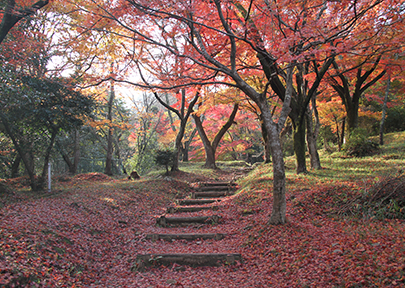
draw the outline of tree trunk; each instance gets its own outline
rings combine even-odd
[[[265,127],[263,122],[262,120],[261,128],[263,141],[264,149],[264,163],[270,163],[271,161],[271,151],[269,141],[269,139],[266,128]],[[261,116],[260,117],[261,119]]]
[[[263,101],[260,106],[262,113],[263,122],[268,135],[272,159],[273,167],[273,207],[269,222],[271,224],[277,225],[278,224],[284,224],[286,221],[286,203],[285,194],[286,190],[285,185],[286,180],[285,177],[285,168],[281,143],[279,136],[279,131],[276,123],[273,122],[270,110],[268,106],[267,100]]]
[[[317,142],[316,131],[314,131],[313,124],[312,114],[310,109],[308,109],[305,118],[306,116],[307,134],[307,142],[310,159],[311,168],[317,170],[322,168],[321,166],[319,154],[318,155]]]
[[[305,118],[303,118],[300,122],[296,123],[294,128],[293,135],[293,143],[296,160],[296,172],[297,174],[301,173],[305,173],[307,172],[306,165],[306,147],[305,142],[306,144],[305,137],[306,132],[305,125]]]
[[[79,138],[78,133],[79,133],[77,129],[75,129],[74,136],[74,144],[73,159],[73,163],[71,160],[68,154],[64,149],[62,144],[57,141],[56,139],[56,146],[63,159],[68,167],[68,173],[72,175],[76,174],[79,160],[80,153],[79,146]]]
[[[391,82],[391,78],[389,74],[388,76],[387,83],[384,100],[382,110],[382,115],[380,125],[379,143],[380,145],[384,145],[384,126],[386,113],[387,107],[388,98],[390,87]]]
[[[237,112],[239,108],[239,104],[235,104],[232,112],[228,120],[221,128],[215,136],[211,144],[206,134],[202,125],[202,122],[199,116],[193,115],[195,121],[196,127],[204,146],[206,156],[206,160],[204,166],[204,167],[212,169],[217,169],[215,161],[215,153],[220,141],[225,133],[231,126],[234,122],[235,117]]]
[[[217,169],[217,167],[215,161],[215,152],[212,145],[207,136],[202,125],[202,122],[200,117],[196,115],[193,115],[194,121],[196,125],[197,130],[202,141],[204,146],[205,154],[205,162],[204,167],[207,168],[213,169]]]
[[[18,177],[19,173],[18,172],[21,161],[21,157],[17,152],[17,154],[11,167],[11,173],[10,177],[13,178],[14,178]]]
[[[123,166],[121,156],[119,142],[120,144],[120,138],[122,135],[121,133],[115,140],[114,138],[115,154],[118,161],[118,165],[122,166],[119,168],[122,169],[122,173],[125,175],[127,175],[127,172],[124,165]]]
[[[338,151],[340,152],[342,148],[342,146],[344,143],[345,136],[346,122],[346,117],[344,117],[342,121],[341,131],[340,138],[338,140]]]
[[[80,159],[80,133],[78,129],[75,129],[74,134],[74,150],[73,165],[72,170],[69,170],[70,174],[74,174],[73,175],[77,173],[78,166]]]
[[[111,83],[111,87],[107,109],[108,109],[107,119],[109,124],[109,127],[107,137],[107,148],[105,170],[105,174],[110,176],[113,175],[112,168],[113,148],[113,129],[111,125],[112,125],[112,111],[115,95],[114,87],[114,83]]]
[[[176,149],[175,153],[174,158],[173,164],[171,168],[171,171],[179,171],[179,161],[182,149],[182,140],[184,136],[186,126],[187,122],[187,119],[182,119],[181,122],[179,131],[176,137],[175,145]]]
[[[356,103],[352,103],[352,105],[347,105],[346,108],[346,113],[347,113],[346,117],[346,121],[345,125],[347,126],[347,131],[349,132],[349,136],[350,138],[350,133],[356,128],[358,127],[358,114],[359,104],[358,102]]]
[[[24,149],[24,145],[26,147],[30,145],[26,143],[21,144],[19,140],[17,138],[13,131],[13,129],[8,121],[7,116],[5,116],[0,110],[0,118],[3,124],[5,131],[12,141],[14,146],[15,147],[23,162],[30,180],[30,186],[33,191],[37,191],[40,190],[36,182],[36,177],[34,169],[33,161],[31,153],[26,149]]]

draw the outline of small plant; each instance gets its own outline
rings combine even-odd
[[[339,207],[338,214],[345,215],[354,215],[358,217],[373,217],[377,219],[405,219],[405,175],[401,175],[396,177],[388,177],[380,180],[373,185],[368,192],[357,196],[353,195],[349,199],[342,201],[342,199],[336,203]]]
[[[159,165],[165,166],[166,170],[166,175],[170,174],[169,173],[169,166],[173,164],[175,154],[173,151],[169,150],[159,150],[156,152],[155,163]]]
[[[379,145],[377,142],[370,140],[367,136],[367,132],[365,129],[357,128],[351,132],[350,137],[346,143],[343,148],[347,155],[351,156],[360,157],[368,156],[376,154],[379,150]]]

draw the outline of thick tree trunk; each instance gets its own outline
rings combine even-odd
[[[198,115],[193,115],[193,118],[196,125],[197,130],[202,141],[204,146],[205,154],[205,162],[204,167],[208,168],[215,169],[217,168],[215,162],[215,151],[213,151],[213,148],[203,128],[201,119]]]
[[[73,163],[71,160],[68,154],[64,149],[64,145],[60,143],[56,139],[56,146],[63,159],[68,167],[68,173],[72,175],[76,174],[79,160],[80,159],[79,134],[78,130],[76,129],[73,136],[74,140],[73,159]]]
[[[74,170],[74,163],[72,163],[69,157],[65,152],[60,149],[59,148],[62,157],[68,167],[68,170],[69,174],[75,175]]]
[[[263,117],[263,121],[269,138],[273,167],[273,207],[269,222],[271,224],[284,224],[286,221],[286,203],[285,194],[286,190],[285,185],[286,180],[285,177],[285,168],[281,143],[279,136],[279,131],[276,123],[272,122],[271,112],[268,108],[267,99],[265,103],[261,103],[261,108]]]
[[[310,159],[311,168],[317,170],[322,168],[321,166],[320,159],[317,147],[317,140],[316,133],[314,130],[313,126],[312,113],[310,115],[310,111],[306,114],[307,134],[307,142]]]
[[[349,136],[350,138],[350,133],[356,128],[358,127],[358,114],[359,104],[358,102],[356,103],[352,103],[352,105],[347,105],[346,107],[346,111],[347,115],[346,116],[346,123],[348,133],[349,131]]]
[[[183,162],[187,162],[189,161],[189,157],[188,152],[189,154],[189,148],[192,141],[195,136],[196,132],[197,134],[197,129],[194,129],[187,141],[184,142],[184,146],[182,146],[182,160]]]
[[[15,147],[23,162],[27,173],[30,180],[30,186],[33,191],[37,191],[40,190],[36,182],[36,176],[34,170],[34,165],[31,153],[26,149],[24,149],[24,145],[26,147],[30,145],[26,143],[20,143],[13,131],[13,129],[10,125],[6,116],[0,111],[0,118],[3,124],[5,131],[12,141],[14,146]]]

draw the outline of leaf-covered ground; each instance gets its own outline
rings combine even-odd
[[[223,217],[219,225],[204,225],[176,228],[161,228],[156,226],[154,217],[162,215],[174,199],[186,197],[192,189],[192,183],[207,180],[207,176],[179,172],[173,179],[149,178],[136,181],[110,178],[102,174],[95,173],[54,179],[54,192],[37,194],[23,190],[2,193],[0,199],[0,287],[281,287],[405,287],[405,224],[403,220],[378,220],[372,217],[367,218],[341,215],[336,204],[354,197],[366,186],[371,184],[372,175],[358,179],[343,181],[309,173],[305,175],[288,174],[287,212],[288,224],[281,226],[267,226],[272,204],[271,185],[271,170],[269,165],[262,165],[248,176],[238,181],[241,187],[237,195],[229,197],[222,202],[218,211],[200,211],[199,215],[214,213]],[[137,272],[134,265],[137,254],[148,253],[194,253],[222,252],[241,253],[244,262],[220,267],[159,267],[143,272]],[[227,237],[219,241],[210,240],[186,242],[145,241],[145,235],[151,233],[227,233]],[[241,177],[232,172],[219,171],[209,176],[221,180]],[[318,174],[336,175],[332,168],[326,168]],[[189,212],[175,216],[191,215]]]

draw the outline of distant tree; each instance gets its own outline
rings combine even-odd
[[[234,124],[234,120],[239,108],[239,104],[234,104],[233,109],[228,119],[216,133],[212,141],[210,141],[202,123],[201,116],[197,114],[193,114],[194,121],[200,137],[203,143],[205,152],[205,162],[204,167],[213,169],[217,169],[216,162],[216,156],[215,156],[217,148],[221,140],[230,127]]]
[[[200,96],[198,91],[195,92],[192,97],[186,97],[186,88],[182,88],[178,94],[179,98],[177,102],[172,105],[165,101],[155,92],[154,94],[159,103],[163,105],[169,112],[173,112],[180,120],[180,126],[177,133],[175,143],[175,152],[174,158],[172,162],[172,171],[179,171],[179,165],[180,155],[183,147],[182,142],[185,132],[187,123],[190,116],[193,111],[194,106],[197,102]],[[176,131],[177,130],[172,124],[172,128]]]
[[[159,146],[158,139],[159,135],[163,135],[167,127],[168,120],[166,119],[164,114],[157,106],[157,100],[153,95],[145,93],[142,96],[142,100],[133,101],[134,106],[133,107],[134,113],[133,118],[133,122],[128,139],[130,145],[134,150],[134,154],[131,160],[131,169],[136,171],[142,175],[155,164],[155,154]]]

